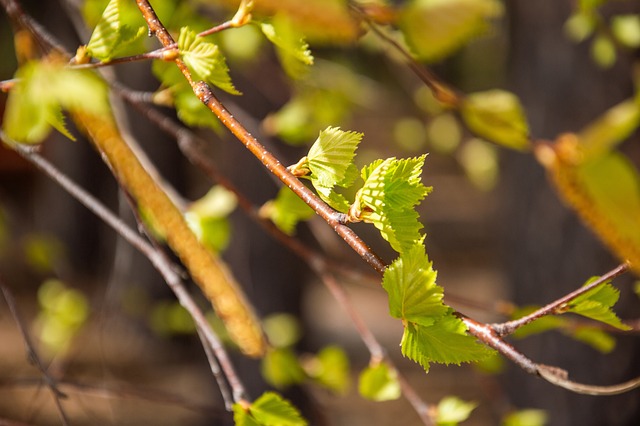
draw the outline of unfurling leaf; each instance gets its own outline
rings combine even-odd
[[[535,154],[547,170],[560,195],[576,212],[581,218],[618,257],[629,262],[634,270],[640,271],[640,192],[640,178],[636,169],[621,153],[613,152],[582,162],[579,142],[574,135],[563,135],[554,147],[540,146]]]
[[[363,168],[361,174],[365,184],[358,192],[350,211],[353,220],[361,220],[375,225],[379,230],[383,238],[388,241],[395,250],[400,253],[412,247],[424,237],[420,232],[423,226],[419,221],[419,217],[414,208],[432,189],[423,185],[420,179],[422,169],[426,155],[419,157],[399,160],[392,158],[377,161]]]
[[[286,15],[278,14],[273,19],[271,23],[261,23],[261,29],[265,36],[275,45],[277,54],[284,69],[289,76],[293,78],[299,78],[305,75],[308,70],[308,66],[313,65],[313,57],[305,40],[303,34],[297,31]]]
[[[412,49],[421,60],[436,61],[450,55],[478,35],[484,32],[489,26],[489,20],[502,14],[502,4],[495,0],[413,0],[402,9],[399,24],[402,31]]]
[[[461,107],[462,118],[471,131],[485,139],[516,150],[525,150],[529,148],[528,126],[526,117],[518,97],[511,93],[501,90],[492,90],[471,94],[464,98]]]
[[[359,392],[361,396],[367,399],[375,401],[385,401],[398,399],[401,395],[401,388],[397,376],[397,372],[385,363],[382,362],[375,365],[371,365],[364,369],[360,375],[359,380]]]
[[[455,426],[459,423],[468,419],[472,411],[477,407],[477,403],[464,401],[457,397],[453,396],[444,397],[438,404],[437,409],[436,426]]]
[[[260,209],[260,216],[268,218],[281,230],[288,235],[293,235],[298,222],[307,220],[314,216],[314,211],[289,188],[285,186],[280,189],[276,198],[264,204]]]
[[[25,64],[17,71],[15,77],[17,81],[10,93],[3,122],[4,129],[9,137],[19,142],[28,143],[39,143],[47,136],[53,127],[65,135],[72,138],[66,128],[61,110],[75,109],[80,108],[99,115],[108,111],[109,107],[105,84],[89,71],[67,69],[64,64],[53,61],[45,62],[37,62],[33,61]]]
[[[566,310],[607,324],[613,327],[623,330],[628,330],[632,328],[622,323],[611,309],[619,299],[619,291],[608,283],[603,283],[590,290],[567,303]]]
[[[194,79],[199,79],[216,86],[232,94],[240,94],[233,85],[225,59],[217,45],[206,41],[202,37],[198,37],[196,32],[187,27],[182,27],[178,39],[178,49],[183,60],[194,74]]]
[[[110,0],[101,17],[87,45],[87,51],[89,55],[101,61],[108,61],[116,57],[124,51],[145,33],[145,26],[140,26],[132,27],[124,21],[121,10],[123,5],[123,0]]]

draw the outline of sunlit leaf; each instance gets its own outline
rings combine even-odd
[[[480,137],[512,149],[525,150],[529,148],[528,129],[527,120],[518,97],[511,93],[501,90],[492,90],[470,94],[464,98],[461,108],[462,117],[467,126]]]
[[[615,288],[608,283],[603,283],[570,301],[567,305],[567,311],[581,315],[607,324],[622,330],[629,330],[630,327],[622,323],[611,309],[617,302],[620,294],[619,290]]]
[[[274,313],[263,319],[262,323],[265,332],[271,345],[277,348],[290,347],[299,341],[302,335],[302,332],[300,322],[294,315],[286,313]]]
[[[449,396],[441,399],[437,406],[437,413],[436,422],[437,426],[454,426],[463,421],[467,420],[473,410],[477,407],[477,403],[464,401],[457,397],[453,396]]]
[[[251,416],[255,419],[257,424],[268,426],[303,426],[308,424],[301,416],[299,412],[294,406],[279,395],[273,392],[266,392],[251,405],[250,410]]]
[[[614,16],[611,21],[611,30],[616,39],[629,48],[636,48],[640,47],[640,15],[622,15]]]
[[[570,16],[564,24],[564,30],[569,38],[576,42],[581,42],[588,38],[593,32],[596,26],[597,22],[593,14],[578,12]]]
[[[586,158],[593,157],[604,154],[626,139],[637,129],[640,124],[640,103],[634,99],[629,99],[616,105],[611,108],[580,132],[578,136]]]
[[[302,383],[306,379],[306,375],[297,358],[291,349],[287,348],[277,348],[268,352],[263,359],[261,368],[262,374],[267,382],[276,388],[283,389],[293,385]]]
[[[579,327],[570,333],[573,338],[584,343],[605,354],[611,353],[616,345],[616,339],[610,334],[598,328],[583,326],[584,327]]]
[[[265,426],[255,420],[251,415],[248,410],[246,410],[238,403],[234,403],[232,408],[234,415],[234,426]]]
[[[312,179],[316,181],[320,186],[329,187],[340,185],[350,184],[357,176],[357,170],[354,171],[352,164],[355,157],[355,151],[363,136],[362,133],[350,131],[343,131],[335,127],[329,127],[322,131],[316,141],[311,147],[307,156],[308,162],[308,166],[312,174]]]
[[[359,378],[359,392],[361,396],[367,399],[375,401],[385,401],[398,399],[401,395],[401,389],[395,369],[390,368],[386,363],[382,362],[372,366],[369,366],[362,371]]]
[[[439,318],[448,312],[448,307],[443,304],[443,289],[436,284],[437,271],[434,271],[422,244],[417,244],[412,248],[405,252],[394,261],[385,271],[382,285],[389,295],[389,308],[391,316],[426,326],[431,325]]]
[[[102,61],[108,61],[116,57],[145,33],[145,26],[139,26],[131,27],[124,21],[121,13],[121,9],[124,2],[123,0],[111,0],[105,9],[87,45],[87,52],[93,57]]]
[[[466,334],[466,327],[462,320],[450,313],[437,320],[434,324],[427,326],[406,322],[401,344],[402,352],[404,356],[417,362],[428,372],[431,362],[447,364],[459,364],[465,362],[471,362],[481,359],[491,353],[489,349],[479,343],[472,337]]]
[[[493,0],[414,0],[409,2],[402,8],[399,24],[409,44],[420,59],[435,61],[450,55],[475,37],[488,29],[490,19],[501,15],[503,8],[500,2]]]
[[[198,37],[196,32],[187,27],[182,27],[178,39],[178,48],[182,58],[187,65],[194,74],[194,79],[199,79],[216,86],[232,94],[240,94],[233,85],[225,59],[217,45],[206,41],[202,37]]]
[[[286,15],[279,14],[274,17],[270,23],[261,23],[261,30],[265,35],[276,47],[277,54],[284,69],[289,76],[293,78],[299,78],[305,75],[308,70],[307,67],[313,64],[313,57],[306,42],[302,33],[298,32]]]
[[[608,36],[603,35],[596,36],[591,45],[591,55],[597,64],[602,68],[606,69],[612,67],[615,63],[617,59],[617,55],[616,48],[612,40]]]
[[[298,222],[307,220],[314,216],[314,211],[289,188],[284,185],[279,191],[275,199],[267,202],[260,209],[260,215],[270,219],[281,230],[289,235],[295,234],[295,228]]]
[[[191,204],[185,214],[188,225],[202,243],[213,251],[218,252],[224,249],[227,245],[230,239],[231,229],[230,225],[226,217],[236,208],[237,201],[235,195],[221,186],[217,185],[212,188],[207,194],[195,202]]]

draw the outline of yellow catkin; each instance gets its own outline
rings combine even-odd
[[[536,149],[536,154],[541,164],[545,167],[552,182],[564,201],[575,211],[584,223],[588,225],[613,253],[617,255],[621,260],[629,262],[631,267],[636,273],[640,273],[640,246],[603,211],[599,207],[598,203],[589,191],[582,179],[579,172],[582,156],[574,134],[562,135],[554,146],[542,145]]]
[[[73,111],[72,116],[74,120],[90,138],[99,151],[106,157],[114,173],[143,210],[151,213],[155,223],[159,224],[169,246],[178,256],[196,283],[211,302],[218,315],[224,322],[230,336],[246,356],[261,357],[266,351],[266,342],[260,326],[243,293],[222,261],[201,244],[188,226],[180,211],[147,172],[122,137],[112,116],[95,116],[82,111]]]

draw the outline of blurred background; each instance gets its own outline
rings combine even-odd
[[[357,25],[342,34],[337,23],[322,34],[307,33],[315,63],[307,76],[294,80],[285,75],[271,46],[254,27],[228,31],[214,38],[225,53],[234,84],[243,96],[219,95],[234,115],[285,164],[295,164],[326,125],[365,133],[356,161],[361,166],[377,158],[415,156],[428,152],[422,181],[434,190],[419,206],[429,254],[452,307],[485,323],[502,321],[505,306],[543,305],[582,285],[589,277],[607,272],[619,263],[559,200],[532,155],[508,151],[472,136],[452,113],[442,109],[391,46]],[[71,424],[165,425],[232,424],[191,323],[150,263],[50,180],[4,147],[0,147],[0,279],[15,293],[18,308],[51,374],[60,379]],[[500,4],[483,33],[429,65],[443,80],[465,93],[502,87],[520,96],[534,137],[552,139],[562,132],[579,130],[608,108],[632,96],[639,49],[602,48],[593,34],[578,43],[569,23],[585,3],[566,0],[511,0]],[[298,353],[312,355],[332,344],[341,347],[348,357],[350,383],[332,390],[309,384],[283,391],[313,424],[356,425],[421,424],[405,398],[378,404],[358,396],[357,375],[369,363],[369,354],[347,315],[303,262],[236,208],[221,227],[230,233],[222,254],[262,318],[285,318],[284,325],[299,327]],[[355,307],[422,398],[431,404],[450,394],[479,404],[465,425],[497,425],[512,411],[531,408],[545,411],[548,425],[640,425],[639,391],[611,397],[575,395],[527,374],[506,362],[463,367],[433,365],[429,373],[400,355],[401,323],[388,316],[387,295],[378,284],[364,281],[343,282]],[[632,334],[616,334],[615,347],[597,348],[554,331],[512,342],[534,361],[566,368],[574,380],[596,384],[618,383],[640,375],[640,340]],[[3,300],[0,304],[0,424],[60,424],[53,401],[36,368],[28,362],[23,339]],[[176,142],[126,104],[116,101],[123,114],[122,124],[144,150],[164,178],[188,203],[203,198],[213,184],[180,154]],[[42,154],[135,227],[129,205],[98,155],[86,141],[73,142],[53,133],[43,146]],[[224,174],[258,206],[275,197],[279,185],[226,130],[200,127],[197,131],[207,142],[209,155]],[[102,10],[106,2],[59,1],[22,1],[24,9],[72,51],[89,39],[82,17]],[[358,270],[367,271],[365,264],[318,218],[297,227],[297,237]],[[153,93],[159,86],[148,62],[114,66],[118,80],[131,89]],[[0,13],[0,80],[11,79],[17,67],[11,26],[5,13]],[[239,373],[254,398],[270,387],[260,375],[260,364],[229,349]],[[234,14],[234,1],[181,1],[211,22],[223,22]],[[614,282],[623,294],[615,310],[622,319],[637,319],[640,306],[629,274]],[[638,1],[610,1],[597,9],[605,23],[611,16],[640,13]],[[389,263],[394,253],[371,227],[358,224],[353,228]],[[637,131],[620,148],[637,166],[640,160]],[[208,304],[193,286],[193,294],[204,309]],[[398,11],[413,2],[393,2]],[[163,113],[176,120],[174,110],[162,108]],[[0,93],[0,112],[8,96]]]

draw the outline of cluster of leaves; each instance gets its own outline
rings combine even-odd
[[[580,0],[575,10],[565,23],[565,31],[569,38],[578,43],[591,39],[590,54],[597,64],[604,68],[608,68],[614,65],[618,55],[617,51],[619,47],[630,49],[636,49],[640,47],[640,14],[621,14],[612,16],[607,20],[598,9],[609,0]]]

